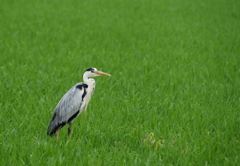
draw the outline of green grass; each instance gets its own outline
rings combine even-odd
[[[132,0],[126,1],[114,0],[65,1],[61,0],[43,1],[2,0],[0,7],[0,73],[1,78],[0,87],[1,108],[0,125],[0,165],[137,165],[232,165],[239,165],[240,161],[240,40],[240,0],[198,0],[194,1],[186,0],[173,1],[157,0]],[[97,83],[95,93],[88,107],[87,114],[82,114],[73,122],[73,132],[69,141],[67,138],[67,127],[62,128],[58,142],[45,134],[54,109],[58,102],[68,89],[78,82],[82,82],[82,74],[88,67],[95,67],[112,75],[112,77],[99,77],[95,79]]]

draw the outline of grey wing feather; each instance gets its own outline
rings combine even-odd
[[[58,129],[62,127],[68,123],[70,123],[81,113],[82,109],[84,106],[85,105],[84,98],[86,95],[85,84],[81,83],[78,83],[69,90],[62,98],[59,102],[55,109],[52,119],[48,128],[47,133],[49,135],[54,135]]]

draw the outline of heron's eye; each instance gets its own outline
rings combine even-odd
[[[91,70],[92,74],[94,71],[95,70]]]

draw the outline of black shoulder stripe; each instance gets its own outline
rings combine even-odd
[[[84,92],[82,96],[82,102],[87,93],[85,88],[84,87]]]
[[[76,88],[82,90],[82,89],[84,86],[84,84],[80,84],[76,86]]]
[[[76,86],[76,88],[82,90],[82,88],[88,88],[88,85],[86,84],[80,84]]]
[[[87,92],[86,89],[87,87],[88,89],[88,85],[86,84],[79,84],[81,85],[77,85],[76,88],[82,90],[83,88],[84,92],[82,96],[82,102],[84,98],[85,97]]]
[[[87,93],[86,88],[88,88],[88,85],[87,84],[83,84],[84,88],[84,92],[82,96],[82,102]]]
[[[85,88],[88,88],[88,85],[87,84],[83,84],[84,89]]]

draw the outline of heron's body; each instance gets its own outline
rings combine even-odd
[[[84,82],[78,83],[71,88],[62,98],[59,102],[55,109],[53,114],[52,119],[47,130],[47,134],[51,136],[56,135],[58,140],[58,135],[61,128],[67,124],[69,124],[68,133],[70,136],[71,129],[71,125],[73,121],[82,111],[86,111],[87,107],[88,104],[94,92],[95,88],[95,80],[89,77],[92,77],[102,75],[106,75],[110,76],[109,74],[98,71],[94,68],[90,68],[86,70],[87,71],[83,74],[83,78]]]

